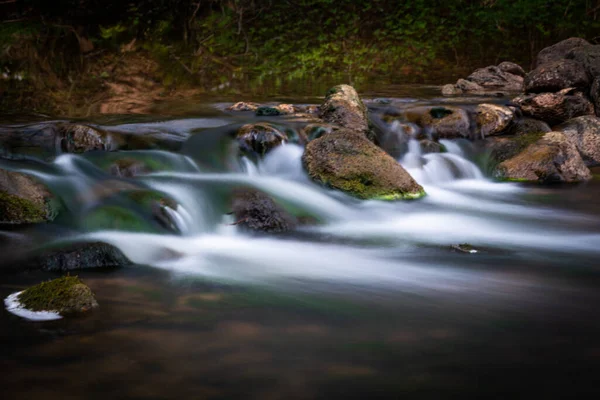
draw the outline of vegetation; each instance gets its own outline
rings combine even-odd
[[[371,81],[384,80],[388,82],[437,81],[466,72],[474,67],[510,60],[529,66],[534,56],[542,48],[568,36],[582,36],[595,41],[600,31],[600,5],[597,1],[545,0],[415,0],[408,2],[380,0],[149,0],[138,2],[120,2],[93,0],[11,0],[0,3],[0,14],[5,16],[0,27],[0,66],[4,79],[0,80],[6,93],[18,93],[17,97],[4,97],[2,106],[6,108],[43,91],[51,93],[55,100],[74,99],[83,92],[90,102],[90,93],[103,90],[106,80],[114,79],[115,66],[130,52],[142,53],[160,65],[156,78],[170,91],[188,86],[224,89],[248,88],[254,85],[276,89],[301,81],[343,80],[358,85]]]

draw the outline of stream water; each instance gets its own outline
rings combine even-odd
[[[60,199],[64,212],[50,225],[2,231],[0,238],[29,238],[43,244],[59,241],[102,241],[118,247],[136,265],[114,270],[84,270],[77,274],[94,290],[101,308],[83,317],[41,322],[26,321],[3,310],[0,314],[1,387],[5,398],[86,399],[319,398],[525,398],[585,398],[600,394],[597,378],[600,368],[600,215],[598,208],[600,181],[553,187],[493,182],[477,149],[468,141],[442,141],[448,152],[423,154],[417,142],[392,123],[387,133],[406,146],[398,160],[429,194],[421,200],[402,202],[360,201],[311,183],[301,165],[302,148],[293,144],[282,145],[258,162],[229,157],[228,125],[257,120],[253,115],[226,112],[224,103],[209,103],[183,116],[103,117],[88,121],[114,131],[162,135],[178,145],[168,150],[135,150],[106,153],[64,154],[47,161],[27,159],[0,165],[28,173],[43,181]],[[253,235],[239,230],[228,211],[232,188],[251,187],[267,193],[288,209],[319,222],[282,235]],[[115,182],[165,194],[179,206],[167,209],[173,225],[164,227],[153,222],[149,211],[115,192]],[[114,178],[105,167],[121,157],[154,161],[155,172],[135,178]],[[1,298],[57,274],[39,272],[2,275]],[[403,91],[368,94],[392,96],[394,104],[428,104],[440,101],[421,88],[408,98]],[[125,210],[139,221],[134,231],[93,214],[103,208]],[[478,253],[466,254],[451,247],[465,242],[474,246]],[[270,120],[293,129],[302,122],[278,117]],[[374,116],[382,110],[378,103],[370,103]]]

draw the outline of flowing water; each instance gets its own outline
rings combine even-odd
[[[385,131],[405,147],[398,160],[429,194],[421,200],[401,202],[360,201],[311,183],[301,165],[302,148],[288,142],[258,161],[232,156],[231,127],[257,118],[223,111],[224,103],[204,105],[214,111],[175,120],[149,116],[135,122],[118,117],[90,121],[114,132],[156,135],[170,143],[169,150],[135,150],[106,153],[64,154],[43,161],[30,158],[2,162],[1,167],[29,173],[45,183],[60,200],[62,211],[52,225],[0,231],[6,241],[33,240],[37,245],[74,241],[102,241],[118,247],[136,265],[115,270],[84,270],[78,274],[95,292],[101,308],[81,318],[31,322],[1,311],[2,390],[7,399],[128,398],[132,399],[271,398],[516,398],[586,398],[600,391],[595,380],[600,368],[600,245],[599,180],[579,185],[547,187],[493,182],[479,150],[467,141],[441,141],[447,152],[423,154],[417,141],[394,122]],[[290,212],[318,221],[287,234],[261,235],[240,231],[229,211],[232,190],[242,187],[266,192]],[[178,204],[163,207],[171,223],[157,224],[151,211],[119,193],[122,188],[157,192]],[[106,167],[121,157],[152,161],[154,172],[134,178],[114,178]],[[0,293],[3,297],[56,275],[39,271],[3,275]],[[425,96],[395,99],[398,104],[422,104],[440,101]],[[125,212],[136,225],[118,224],[108,210]],[[272,121],[296,130],[301,122],[279,118]],[[466,242],[478,252],[464,253],[452,247]],[[372,103],[374,117],[381,109]]]

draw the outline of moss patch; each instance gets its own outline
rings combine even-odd
[[[0,192],[0,223],[10,223],[14,224],[23,223],[29,223],[42,222],[46,220],[46,212],[45,207],[36,204],[32,201],[13,195],[7,194],[9,193]]]
[[[18,297],[19,302],[26,308],[33,311],[54,311],[64,315],[79,312],[87,311],[98,306],[98,305],[91,290],[76,276],[66,276],[51,281],[43,282],[24,291]]]

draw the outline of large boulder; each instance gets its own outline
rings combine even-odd
[[[590,86],[590,79],[583,65],[573,60],[564,60],[564,59],[544,64],[540,66],[526,75],[524,83],[526,93],[556,92],[568,88],[575,88],[584,89]]]
[[[524,115],[547,122],[550,125],[556,125],[578,116],[594,114],[594,107],[584,94],[579,91],[571,89],[565,89],[555,93],[547,93],[522,95],[512,100],[513,104],[517,105],[521,110]]]
[[[580,38],[569,38],[553,45],[545,48],[540,51],[537,56],[536,63],[536,67],[549,63],[563,59],[570,51],[574,49],[583,46],[587,46],[591,44],[584,39]]]
[[[467,77],[467,81],[473,82],[487,90],[521,91],[523,88],[523,77],[521,76],[506,72],[496,66],[489,66],[477,70]]]
[[[235,224],[243,229],[253,231],[273,233],[280,233],[292,230],[297,226],[298,222],[295,216],[290,214],[275,202],[272,198],[265,194],[255,190],[246,189],[244,190],[237,190],[234,194],[232,204],[232,210],[236,220]]]
[[[589,46],[579,47],[572,50],[565,57],[574,61],[581,64],[585,70],[592,79],[600,76],[600,45],[591,45]]]
[[[91,289],[86,285],[77,276],[67,276],[50,281],[26,289],[17,296],[17,300],[23,308],[32,311],[40,311],[53,312],[63,315],[68,315],[82,313],[98,307],[98,304]]]
[[[46,249],[38,252],[23,263],[26,269],[35,270],[66,272],[76,270],[96,268],[111,268],[127,266],[133,264],[119,249],[111,245],[100,242],[83,242],[81,243],[74,243]]]
[[[360,132],[371,139],[374,138],[369,126],[367,109],[354,88],[348,85],[342,84],[332,88],[327,92],[325,100],[321,106],[319,115],[321,119],[328,123],[333,124],[345,129]]]
[[[525,70],[519,65],[515,63],[506,61],[503,62],[499,64],[498,63],[498,68],[504,72],[519,76],[524,77],[526,74]]]
[[[590,167],[600,165],[600,118],[593,116],[582,116],[568,121],[554,129],[563,133],[576,146],[582,157],[586,165]]]
[[[54,211],[51,204],[52,196],[45,186],[39,183],[29,176],[21,173],[2,169],[0,167],[0,224],[12,224],[35,223],[48,221],[54,217]]]
[[[370,141],[360,132],[348,130],[338,130],[314,140],[307,145],[303,158],[304,165],[312,179],[317,182],[362,199],[376,199],[385,200],[412,199],[422,197],[425,193],[423,189],[404,169],[399,163]]]
[[[255,124],[247,124],[241,127],[237,133],[236,138],[242,152],[246,154],[252,153],[263,156],[271,150],[285,142],[287,138],[285,134],[273,125],[268,123],[257,123]]]
[[[514,113],[512,109],[506,106],[494,104],[488,104],[484,103],[477,106],[475,110],[476,114],[475,118],[478,130],[482,137],[492,136],[504,133],[511,124],[514,118]]]
[[[574,144],[570,142],[562,132],[550,132],[543,135],[540,139],[526,147],[521,153],[499,164],[496,172],[499,177],[508,180],[548,183],[561,182],[578,182],[588,180],[592,178],[591,171],[587,168]]]

